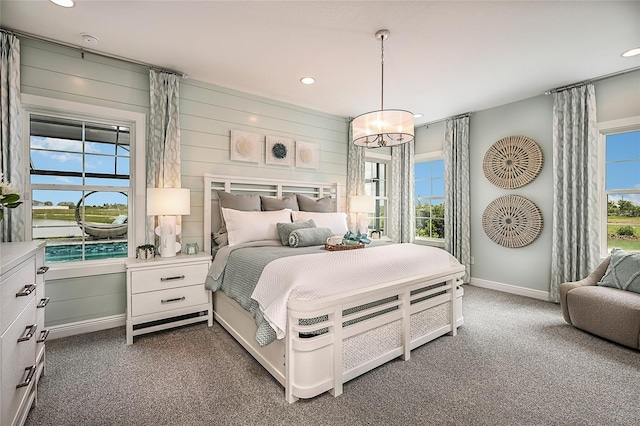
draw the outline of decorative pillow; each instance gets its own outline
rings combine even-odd
[[[277,230],[282,243],[285,247],[289,245],[289,236],[292,231],[298,229],[311,228],[315,228],[316,226],[313,220],[310,219],[304,222],[286,223],[277,223]]]
[[[344,235],[348,230],[346,213],[341,212],[323,213],[315,212],[297,211],[299,212],[293,211],[292,216],[294,222],[303,222],[312,219],[318,228],[329,228],[334,235]]]
[[[215,244],[220,247],[227,245],[228,245],[228,240],[227,231],[225,226],[224,226],[217,232],[212,234],[212,237]]]
[[[294,248],[301,247],[305,247],[324,244],[328,238],[332,236],[332,231],[328,228],[304,228],[302,229],[297,229],[292,231],[289,236],[289,245]]]
[[[598,285],[608,287],[616,288],[633,292],[640,293],[640,253],[630,253],[620,249],[614,248],[611,252],[611,260],[606,272]]]
[[[262,210],[267,211],[272,211],[286,209],[290,209],[298,212],[299,208],[296,195],[286,195],[281,198],[261,196]]]
[[[245,242],[267,240],[279,240],[276,223],[291,221],[291,210],[287,209],[276,211],[263,212],[261,211],[240,211],[226,208],[222,208],[222,214],[226,224],[229,247]]]
[[[297,194],[297,201],[300,211],[315,212],[332,212],[331,199],[329,196],[317,199],[314,199],[303,195]]]
[[[217,193],[220,203],[220,207],[242,211],[261,211],[261,201],[259,195],[245,194],[237,195],[239,194],[231,194],[224,191],[218,190]]]

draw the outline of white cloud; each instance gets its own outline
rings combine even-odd
[[[635,204],[636,205],[640,205],[640,194],[610,194],[608,197],[608,201],[611,201],[616,203],[620,200],[623,199],[631,202]]]

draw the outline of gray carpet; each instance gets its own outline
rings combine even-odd
[[[137,337],[133,346],[126,346],[124,327],[50,341],[47,345],[47,374],[41,382],[38,405],[28,416],[27,425],[370,425],[422,424],[479,425],[640,425],[640,352],[605,341],[574,328],[563,322],[559,305],[465,285],[464,313],[465,323],[456,337],[444,336],[413,351],[409,362],[395,360],[347,383],[342,396],[335,398],[326,393],[310,400],[302,400],[291,405],[285,403],[283,388],[217,323],[212,329],[200,324]]]

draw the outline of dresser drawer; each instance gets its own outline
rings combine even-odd
[[[196,284],[204,284],[208,270],[208,265],[201,263],[190,265],[176,265],[169,267],[157,268],[146,270],[135,271],[131,272],[131,290],[133,294],[180,287],[190,286]]]
[[[188,307],[208,303],[208,293],[203,284],[191,286],[175,288],[148,293],[133,294],[131,302],[132,317],[143,315],[169,311]]]
[[[18,340],[26,337],[27,328],[35,324],[35,303],[30,303],[22,312],[2,336],[2,393],[2,424],[10,425],[18,410],[27,394],[31,389],[31,385],[35,380],[35,369],[31,374],[31,369],[35,364],[36,341],[40,332],[37,328],[29,340],[18,342]],[[29,384],[16,388],[19,384],[24,383],[29,376],[32,376]]]
[[[14,319],[35,296],[36,273],[35,268],[35,259],[31,258],[9,272],[9,276],[4,276],[0,285],[0,333],[4,332]],[[24,293],[24,296],[17,296],[18,293]]]

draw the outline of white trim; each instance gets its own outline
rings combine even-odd
[[[439,151],[434,151],[425,153],[415,154],[414,157],[414,163],[419,163],[441,159],[444,159],[444,151],[442,150],[437,150]]]
[[[550,301],[549,292],[538,290],[530,289],[513,285],[486,280],[471,277],[469,284],[473,286],[495,290],[507,293],[519,295],[545,301]]]
[[[117,258],[92,261],[64,263],[55,263],[49,264],[50,268],[47,273],[47,280],[54,280],[94,276],[125,272],[125,263],[128,258]]]
[[[365,161],[372,160],[374,160],[371,162],[390,162],[391,160],[391,155],[378,152],[374,152],[374,151],[369,150],[365,152]]]
[[[98,331],[118,327],[124,326],[126,321],[126,314],[120,314],[112,316],[93,319],[63,324],[61,325],[48,327],[50,333],[48,338],[49,340],[76,335]]]
[[[597,128],[600,133],[605,134],[623,132],[628,128],[633,127],[640,125],[640,116],[635,116],[622,119],[614,120],[603,122],[597,123]]]

